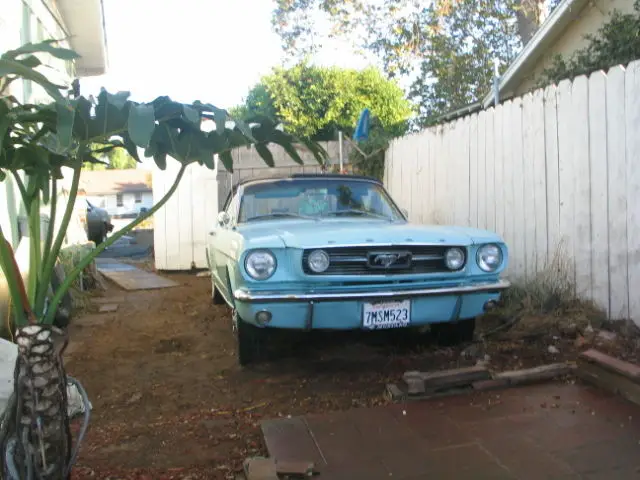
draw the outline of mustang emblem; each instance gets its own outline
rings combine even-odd
[[[368,256],[368,263],[370,268],[386,269],[397,268],[408,268],[411,264],[411,253],[406,251],[401,252],[371,252]]]

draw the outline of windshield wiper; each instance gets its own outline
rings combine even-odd
[[[270,218],[277,218],[288,217],[295,218],[312,219],[316,219],[313,217],[294,213],[286,212],[275,212],[267,214],[254,216],[246,219],[246,222]]]
[[[387,220],[391,220],[390,218],[384,215],[357,209],[347,209],[345,210],[339,210],[328,212],[327,211],[326,215],[332,215],[337,216],[345,214],[352,214],[363,215]]]

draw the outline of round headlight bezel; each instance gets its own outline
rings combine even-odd
[[[318,249],[311,251],[307,258],[307,264],[312,273],[319,274],[326,272],[330,266],[330,258],[329,254],[325,251],[321,249]],[[315,269],[312,265],[312,257],[315,255],[319,255],[326,259],[326,267],[323,269]]]
[[[477,264],[481,270],[487,273],[493,273],[497,271],[502,265],[504,260],[504,255],[502,250],[499,245],[491,243],[493,244],[486,244],[482,246],[478,249],[477,256]],[[498,259],[497,263],[493,266],[489,266],[486,261],[486,249],[494,249],[498,252],[495,255]]]
[[[458,247],[452,247],[447,249],[445,253],[445,264],[447,268],[451,271],[459,271],[465,267],[466,263],[466,254],[464,250]],[[452,267],[448,257],[450,253],[459,253],[461,261],[460,265],[456,268]]]
[[[266,280],[272,277],[275,272],[277,268],[277,260],[274,254],[270,250],[264,249],[260,249],[251,251],[246,255],[244,263],[246,273],[248,274],[250,278],[260,281]],[[261,275],[256,271],[255,266],[251,264],[251,259],[259,255],[265,255],[270,258],[272,264],[269,271]]]

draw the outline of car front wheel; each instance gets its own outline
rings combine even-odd
[[[243,366],[264,361],[266,357],[268,330],[263,328],[259,328],[244,321],[234,313],[236,325],[237,347],[237,352],[239,364]]]
[[[440,345],[447,346],[453,346],[462,343],[472,342],[474,336],[476,320],[474,319],[465,319],[457,322],[437,323],[431,325],[431,331]]]

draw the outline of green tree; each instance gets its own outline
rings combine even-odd
[[[375,54],[389,76],[411,76],[413,80],[409,97],[420,106],[419,116],[422,123],[429,123],[442,114],[478,100],[490,91],[495,59],[499,61],[501,71],[504,71],[523,45],[528,42],[546,13],[545,0],[435,0],[427,4],[410,0],[386,0],[379,2],[364,0],[278,0],[273,17],[274,28],[281,37],[286,50],[295,58],[307,56],[323,46],[318,40],[323,36],[348,38],[357,48]],[[320,31],[318,18],[327,19],[330,27],[328,32]]]
[[[107,145],[101,144],[94,144],[90,146],[92,150],[99,153],[94,153],[94,157],[100,162],[85,162],[82,169],[89,170],[125,169],[135,169],[137,165],[136,160],[125,150],[121,148],[115,149],[109,149]],[[100,153],[100,151],[106,149],[106,151]]]
[[[361,71],[334,67],[319,67],[302,62],[290,68],[277,68],[250,91],[244,105],[233,110],[243,119],[248,120],[254,116],[265,116],[283,123],[285,130],[295,135],[325,139],[335,138],[336,129],[340,129],[350,134],[354,129],[360,114],[367,107],[380,123],[381,127],[396,135],[401,135],[406,129],[406,125],[413,112],[410,102],[406,99],[402,90],[396,83],[387,79],[376,68],[368,68]]]

